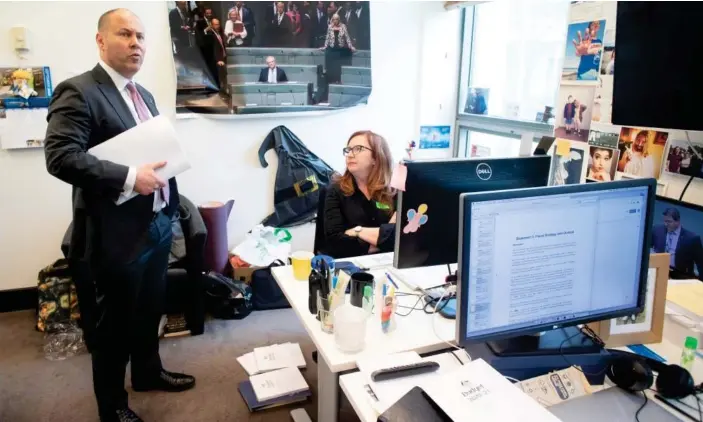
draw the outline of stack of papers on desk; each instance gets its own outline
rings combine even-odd
[[[300,347],[298,343],[284,343],[253,349],[255,350],[239,357],[236,359],[250,376],[266,372],[284,368],[291,367],[302,369],[306,367],[306,363]]]

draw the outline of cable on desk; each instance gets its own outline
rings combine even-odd
[[[414,303],[412,307],[397,305],[398,308],[409,309],[411,309],[406,313],[402,314],[396,311],[395,315],[402,317],[408,316],[411,313],[416,310],[423,310],[423,308],[417,308],[418,303],[419,303],[423,300],[423,296],[419,295],[409,294],[406,295],[409,296],[418,296],[418,300]]]
[[[644,401],[642,405],[640,407],[635,414],[635,420],[638,422],[640,422],[639,417],[640,412],[642,411],[648,402],[648,399],[645,391],[642,391],[643,397],[644,397]]]
[[[469,361],[472,361],[471,355],[464,349],[443,339],[436,331],[436,323],[435,325],[436,318],[432,318],[432,326],[433,332],[438,339],[443,342],[447,344],[453,348],[463,351],[466,355]],[[432,313],[437,313],[437,309],[442,300],[446,294],[453,289],[448,288],[440,297],[435,306],[434,312]]]
[[[561,342],[559,348],[559,353],[564,360],[568,365],[573,367],[585,375],[594,376],[599,376],[607,371],[608,365],[605,365],[602,370],[601,370],[596,373],[590,373],[585,371],[572,363],[568,360],[563,352],[563,348],[564,344],[578,335],[585,334],[602,347],[604,343],[596,333],[588,327],[584,326],[575,333]]]

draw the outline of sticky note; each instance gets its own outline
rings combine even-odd
[[[392,173],[392,177],[390,183],[391,187],[401,191],[405,191],[405,186],[407,174],[407,167],[401,163],[397,163]]]
[[[556,141],[556,155],[561,156],[565,156],[569,155],[570,151],[570,140],[558,139]]]

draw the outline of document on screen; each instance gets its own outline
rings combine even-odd
[[[494,255],[495,283],[500,286],[493,298],[493,319],[502,314],[504,325],[544,318],[557,314],[565,315],[576,310],[587,309],[590,298],[590,288],[593,269],[593,247],[596,234],[595,219],[597,208],[594,204],[550,210],[545,209],[532,213],[521,212],[519,219],[509,213],[496,216]]]
[[[167,165],[155,172],[165,180],[172,178],[191,168],[180,146],[177,134],[168,118],[163,115],[159,115],[124,132],[88,150],[88,153],[100,159],[132,167],[139,167],[145,164],[166,161]],[[134,192],[129,198],[121,197],[120,204],[138,195]]]

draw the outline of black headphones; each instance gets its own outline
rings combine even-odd
[[[669,365],[650,358],[623,351],[607,349],[612,358],[606,369],[606,374],[611,381],[620,388],[632,392],[638,392],[646,390],[655,384],[657,393],[667,399],[680,399],[695,393],[696,388],[691,374],[685,369],[677,365]],[[657,372],[657,377],[655,383],[653,372]]]

